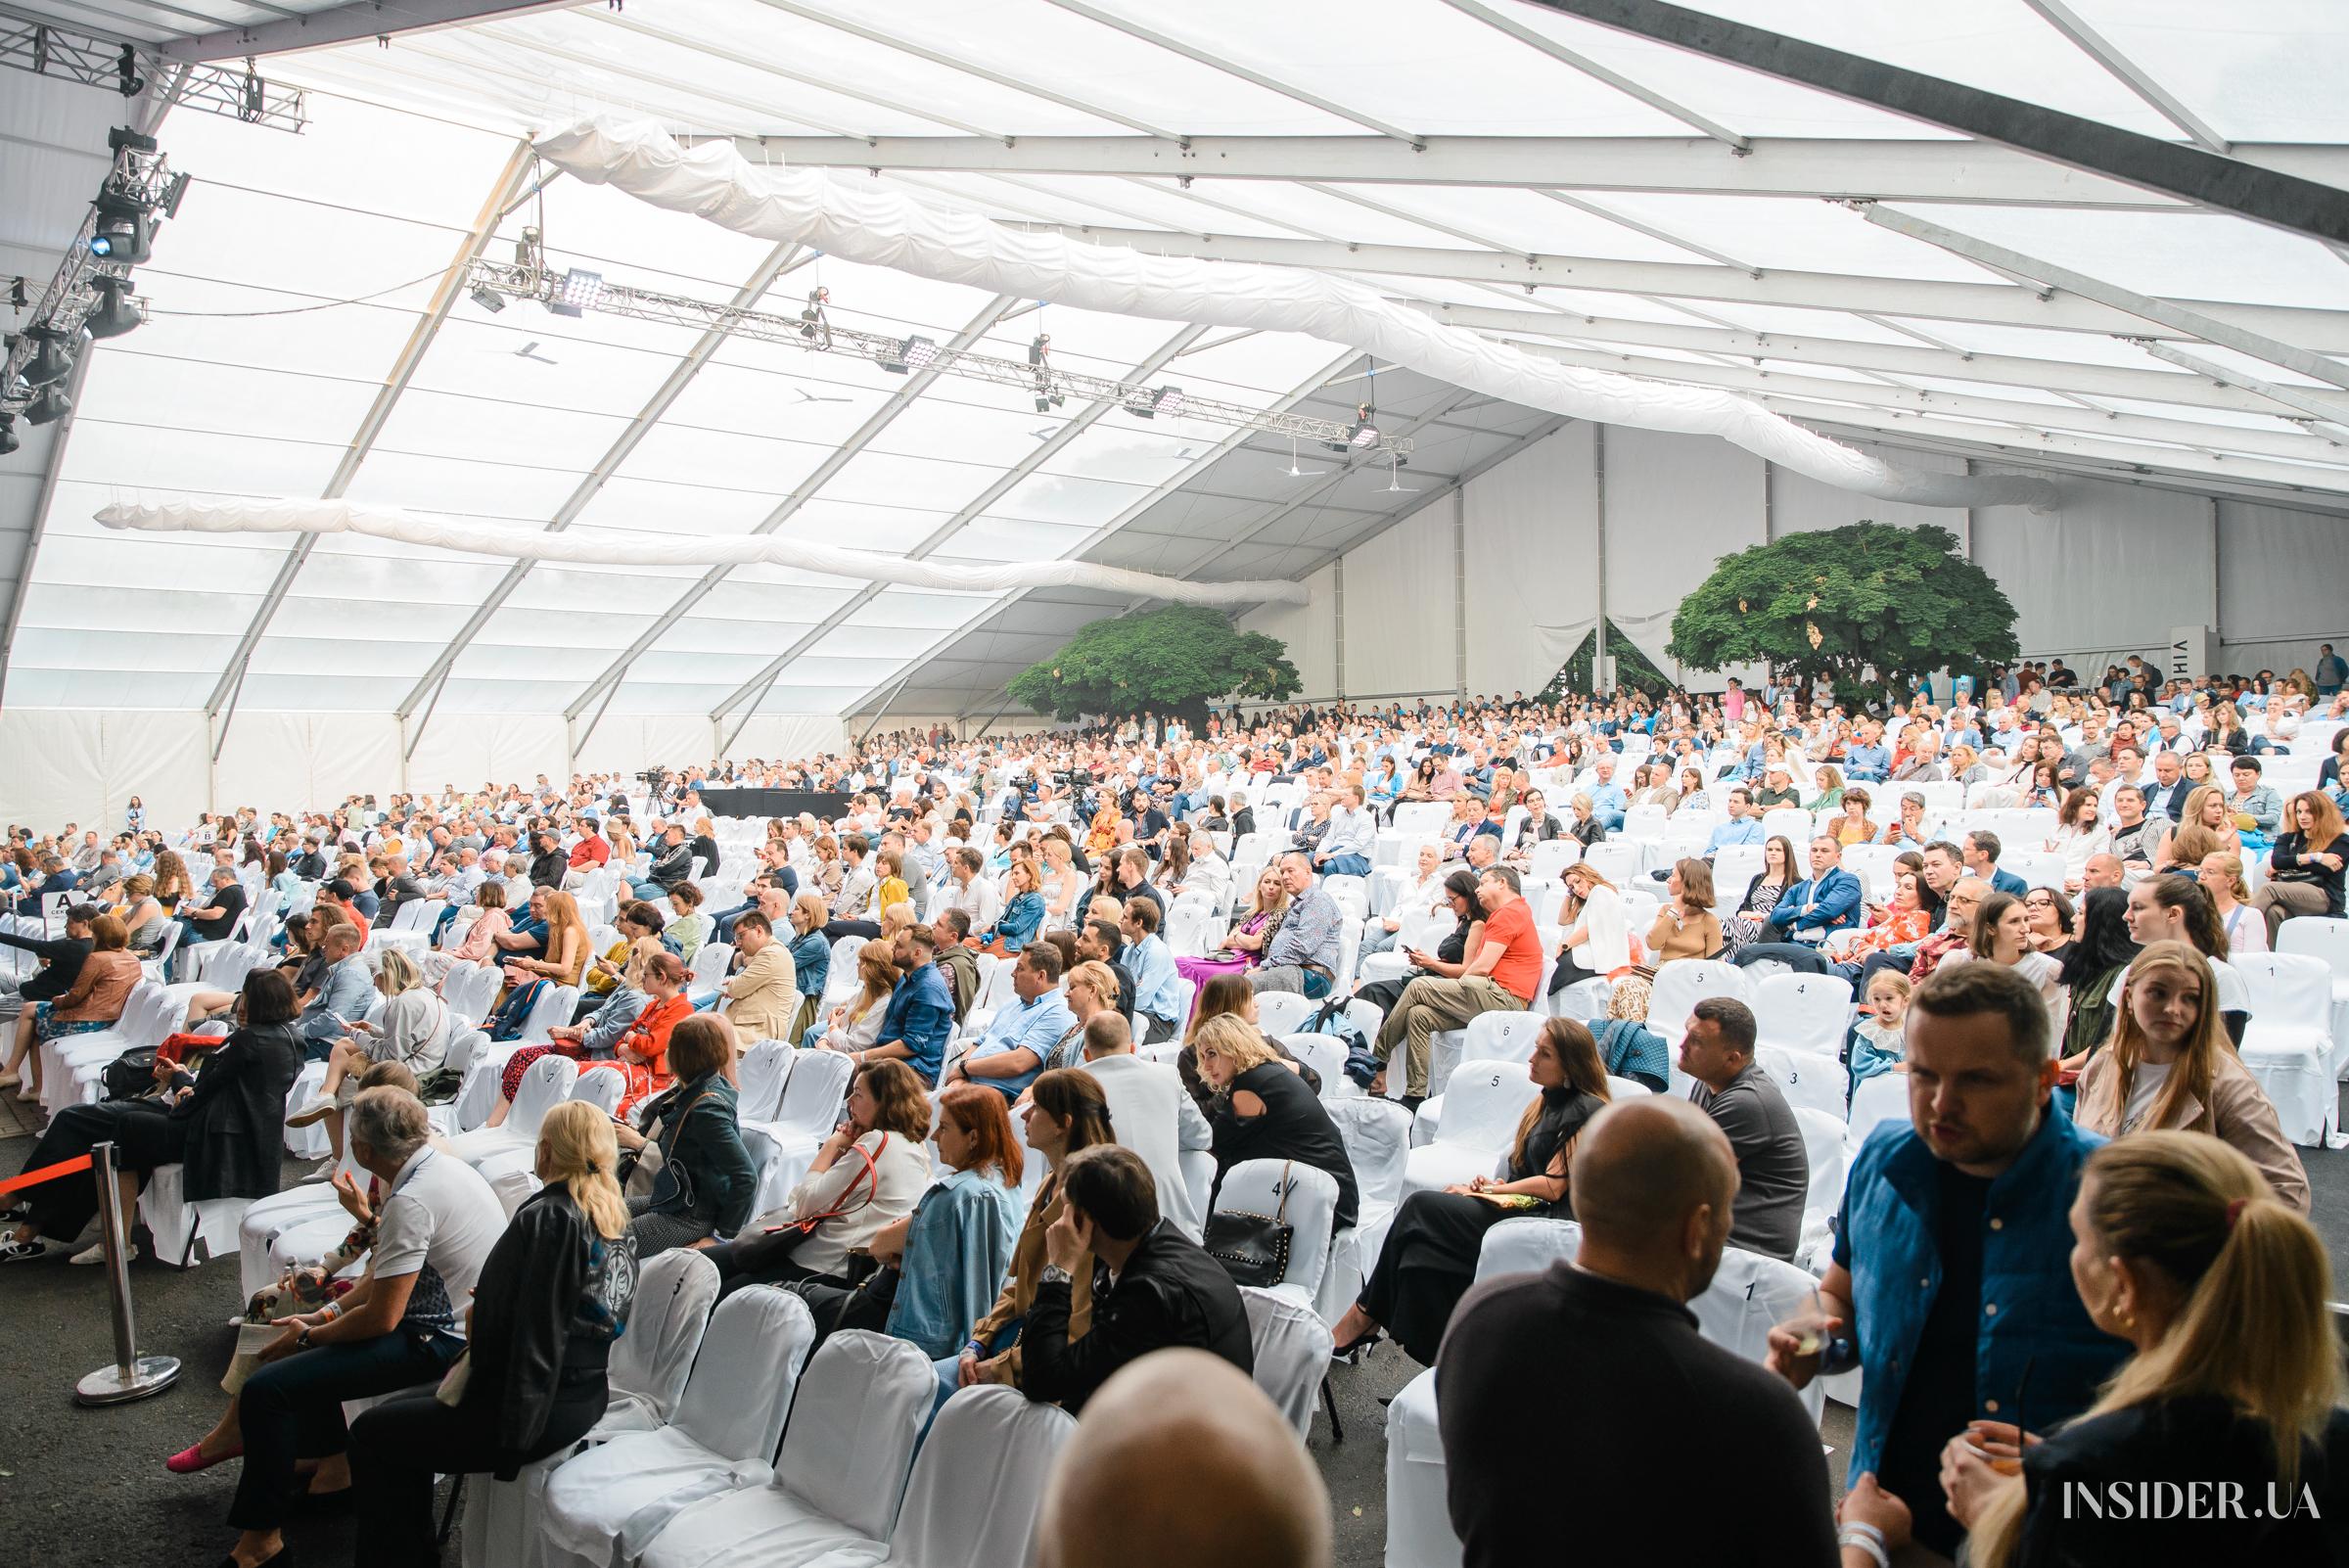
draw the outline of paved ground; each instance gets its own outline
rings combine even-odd
[[[184,1273],[141,1262],[131,1269],[142,1348],[182,1358],[181,1385],[157,1399],[108,1410],[80,1410],[69,1403],[74,1380],[113,1360],[101,1270],[51,1263],[0,1267],[0,1535],[13,1561],[30,1564],[76,1562],[115,1568],[184,1568],[216,1562],[232,1538],[220,1523],[238,1473],[232,1462],[192,1478],[169,1477],[161,1461],[200,1437],[216,1415],[233,1335],[225,1324],[237,1305],[234,1264],[227,1261]],[[1341,1568],[1379,1568],[1384,1545],[1384,1409],[1381,1404],[1419,1370],[1397,1348],[1385,1344],[1360,1368],[1338,1368],[1332,1377],[1347,1437],[1335,1444],[1325,1416],[1316,1420],[1311,1446],[1331,1492]],[[2335,1296],[2349,1300],[2349,1153],[2303,1150],[2316,1193],[2317,1220],[2335,1261]],[[293,1520],[287,1530],[305,1568],[349,1562],[351,1525],[346,1513]],[[1840,1483],[1852,1412],[1830,1404],[1824,1427],[1831,1474]],[[27,1137],[0,1135],[0,1172],[15,1173],[31,1149]]]

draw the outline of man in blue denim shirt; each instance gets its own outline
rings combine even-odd
[[[954,1022],[951,987],[934,961],[938,939],[929,926],[916,925],[897,934],[893,952],[903,973],[891,996],[875,1046],[852,1053],[858,1063],[888,1059],[903,1059],[927,1087],[935,1087]]]
[[[2084,1410],[2129,1348],[2095,1327],[2072,1285],[2068,1214],[2086,1158],[2101,1139],[2077,1128],[2051,1098],[2049,1012],[2036,988],[2004,965],[1970,963],[1943,967],[1917,991],[1910,1008],[1907,1040],[1911,1124],[1878,1127],[1854,1162],[1836,1230],[1833,1265],[1820,1284],[1824,1345],[1803,1354],[1804,1324],[1773,1329],[1769,1360],[1799,1389],[1818,1371],[1862,1366],[1865,1378],[1849,1472],[1869,1473],[1911,1507],[1915,1540],[1947,1555],[1964,1533],[1948,1515],[1938,1478],[1941,1451],[1975,1419],[2010,1422],[2041,1433]]]

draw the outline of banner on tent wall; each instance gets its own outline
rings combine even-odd
[[[2215,671],[2217,638],[2210,627],[2199,625],[2174,626],[2165,656],[2163,672],[2166,679],[2191,680]]]

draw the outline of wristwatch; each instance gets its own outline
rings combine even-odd
[[[1038,1284],[1063,1283],[1072,1283],[1072,1275],[1057,1265],[1047,1264],[1038,1275]]]
[[[298,1332],[295,1344],[296,1350],[305,1350],[312,1347],[312,1329],[306,1325]]]

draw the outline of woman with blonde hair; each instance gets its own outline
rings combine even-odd
[[[795,896],[787,913],[790,931],[787,947],[794,966],[794,985],[801,998],[785,1038],[793,1045],[801,1043],[814,1021],[830,974],[831,943],[822,930],[831,915],[822,894],[804,888]]]
[[[2237,1149],[2258,1167],[2279,1198],[2303,1214],[2310,1210],[2310,1191],[2301,1159],[2282,1132],[2273,1103],[2234,1052],[2221,1018],[2215,974],[2199,950],[2185,942],[2165,941],[2147,945],[2131,963],[2118,1018],[2104,1048],[2091,1057],[2079,1080],[2075,1119],[2084,1130],[2116,1138],[2154,1129],[2182,1129],[2210,1134]]]
[[[536,954],[518,953],[507,956],[503,972],[507,990],[483,1026],[493,1041],[519,1040],[533,1009],[549,986],[580,986],[590,951],[590,935],[573,895],[541,888],[532,898],[545,911],[544,942]]]
[[[613,1122],[585,1101],[567,1101],[551,1108],[539,1128],[533,1165],[543,1186],[518,1209],[485,1259],[468,1309],[467,1371],[457,1393],[428,1390],[392,1398],[363,1413],[350,1431],[349,1450],[357,1523],[355,1562],[372,1568],[438,1563],[432,1500],[435,1473],[514,1475],[522,1466],[574,1448],[606,1411],[609,1346],[625,1329],[638,1275],[637,1248],[617,1177],[618,1152]]]
[[[2266,924],[2248,902],[2250,895],[2241,854],[2232,848],[2211,851],[2193,862],[2197,879],[2211,898],[2227,937],[2230,953],[2269,951]]]
[[[1236,918],[1217,951],[1202,956],[1176,955],[1175,964],[1178,975],[1200,986],[1219,976],[1242,974],[1258,965],[1286,913],[1290,896],[1277,863],[1262,867],[1256,879],[1252,907]]]
[[[1968,1527],[1967,1560],[1979,1568],[2107,1564],[2314,1563],[2337,1561],[2339,1521],[2349,1514],[2349,1418],[2329,1293],[2332,1272],[2323,1241],[2306,1220],[2273,1195],[2254,1163],[2213,1137],[2165,1130],[2123,1138],[2092,1152],[2071,1209],[2073,1283],[2095,1325],[2136,1347],[2093,1407],[2045,1441],[2004,1422],[1975,1421],[1944,1449],[1942,1478],[1952,1515]],[[2118,1482],[2191,1484],[2242,1505],[2163,1520],[2157,1527],[2130,1530],[2080,1506],[2081,1493],[2104,1494]]]
[[[1326,1171],[1337,1183],[1336,1229],[1351,1227],[1359,1212],[1359,1192],[1353,1168],[1340,1134],[1316,1092],[1289,1068],[1272,1041],[1242,1015],[1227,1013],[1208,1021],[1190,1039],[1199,1076],[1214,1090],[1208,1114],[1216,1171],[1209,1209],[1225,1174],[1234,1165],[1253,1160],[1293,1161]]]
[[[899,975],[887,942],[869,941],[857,951],[856,962],[860,992],[833,1009],[823,1026],[810,1031],[802,1044],[852,1052],[878,1043],[879,1031]]]
[[[154,896],[154,878],[146,873],[138,872],[125,877],[115,890],[116,899],[111,911],[124,923],[128,940],[128,950],[143,958],[153,955],[168,923],[168,916]]]

